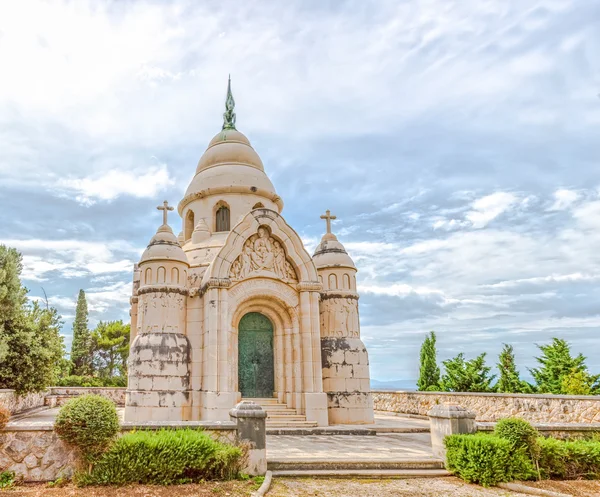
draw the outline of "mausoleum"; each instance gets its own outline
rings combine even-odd
[[[311,258],[299,236],[282,216],[283,202],[265,172],[262,161],[244,134],[236,129],[235,105],[229,82],[222,130],[212,139],[197,165],[196,173],[177,209],[182,221],[182,232],[176,237],[166,219],[171,208],[166,201],[158,208],[163,211],[163,223],[150,241],[134,271],[131,305],[131,345],[125,421],[229,420],[229,410],[242,399],[250,399],[267,407],[271,423],[284,419],[309,426],[373,422],[368,354],[360,336],[355,264],[331,230],[331,212],[321,217],[326,220],[326,232]]]

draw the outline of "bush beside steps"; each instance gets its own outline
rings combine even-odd
[[[547,478],[564,479],[600,479],[600,440],[580,440],[566,441],[549,438],[540,437],[538,432],[526,421],[516,418],[508,418],[498,422],[493,434],[451,435],[445,438],[447,469],[468,482],[489,486],[511,481]]]

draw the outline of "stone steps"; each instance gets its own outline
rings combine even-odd
[[[317,426],[316,422],[306,421],[306,416],[298,413],[296,409],[290,408],[285,403],[280,403],[277,398],[252,398],[242,400],[250,400],[259,405],[267,412],[266,426],[267,430],[280,429],[302,429],[313,428]]]
[[[387,470],[402,471],[413,471],[417,470],[422,471],[445,470],[443,461],[436,459],[403,459],[371,460],[344,460],[294,459],[287,458],[283,459],[268,458],[267,465],[268,469],[272,471],[308,471],[312,472],[319,471],[362,471],[366,470],[377,471]]]
[[[336,478],[352,478],[387,479],[426,478],[436,478],[440,477],[451,476],[451,473],[443,469],[393,469],[389,470],[373,469],[337,470],[316,470],[276,470],[272,471],[273,477],[289,477]]]

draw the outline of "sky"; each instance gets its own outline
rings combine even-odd
[[[485,351],[494,365],[503,343],[513,344],[521,371],[534,366],[537,346],[560,336],[587,357],[591,371],[600,371],[600,0],[479,0],[219,1],[0,2],[0,242],[23,252],[23,280],[34,299],[45,294],[63,316],[65,341],[69,348],[78,289],[86,289],[92,326],[100,320],[127,319],[133,267],[162,219],[155,207],[167,198],[174,205],[180,200],[210,139],[220,130],[228,73],[232,78],[238,129],[249,137],[285,205],[283,215],[312,253],[326,226],[319,216],[328,208],[338,217],[332,227],[357,264],[362,336],[370,355],[372,379],[414,381],[418,374],[418,350],[427,331],[436,330],[440,361],[463,352],[468,359]],[[181,220],[172,214],[172,223],[178,232]]]

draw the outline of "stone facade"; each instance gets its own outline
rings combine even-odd
[[[261,159],[243,134],[236,129],[233,96],[228,88],[224,128],[213,138],[199,161],[195,175],[178,207],[183,229],[176,238],[167,222],[168,202],[158,208],[163,211],[163,221],[134,270],[131,303],[131,348],[125,420],[229,420],[229,412],[242,398],[273,397],[320,427],[333,423],[373,423],[372,403],[369,391],[369,365],[366,349],[361,340],[354,263],[329,228],[332,216],[327,212],[327,232],[312,258],[300,238],[282,216],[283,203],[264,170]],[[261,331],[261,343],[246,338],[260,330],[240,329],[242,323],[259,322],[243,318],[258,312],[273,326]],[[260,378],[260,388],[247,387],[252,378]]]
[[[486,422],[494,422],[500,419],[513,416],[520,417],[534,423],[600,423],[600,396],[575,396],[520,394],[472,393],[405,392],[401,391],[397,392],[377,391],[372,393],[375,410],[415,415],[426,416],[429,410],[437,404],[450,403],[455,403],[475,413],[477,421]]]
[[[72,398],[88,394],[98,395],[113,401],[117,406],[121,407],[125,405],[126,387],[50,387],[46,397],[46,405],[59,406],[64,405],[64,403]]]

